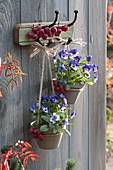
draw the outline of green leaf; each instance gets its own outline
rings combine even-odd
[[[47,122],[49,122],[49,118],[46,116],[42,115],[41,118]]]
[[[95,83],[91,82],[87,82],[88,85],[93,85]]]
[[[40,131],[41,131],[45,132],[49,130],[48,126],[47,125],[44,125],[40,126]]]

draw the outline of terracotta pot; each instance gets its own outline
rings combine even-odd
[[[56,133],[48,132],[43,134],[44,136],[44,140],[41,140],[37,138],[36,140],[38,144],[39,148],[44,149],[54,149],[58,148],[61,142],[62,137],[63,133]]]

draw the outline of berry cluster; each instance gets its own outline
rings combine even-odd
[[[56,92],[61,93],[65,93],[69,91],[70,91],[70,89],[66,90],[65,87],[60,87],[58,81],[56,80],[54,80],[53,83],[55,91]]]
[[[29,133],[30,134],[31,134],[33,138],[39,138],[40,140],[44,140],[44,135],[39,133],[39,130],[35,128],[30,127],[28,131]]]
[[[55,26],[51,28],[47,26],[45,27],[37,26],[33,26],[31,32],[28,32],[26,35],[28,39],[38,40],[39,38],[43,38],[41,39],[45,40],[49,37],[58,36],[62,33],[63,30],[64,32],[68,31],[68,26],[66,25],[62,26]]]

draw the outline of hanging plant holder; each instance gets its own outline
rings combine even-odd
[[[78,99],[80,94],[83,90],[84,88],[84,84],[82,84],[78,83],[75,87],[70,89],[69,91],[64,94],[67,100],[67,103],[70,104],[74,104]]]
[[[44,149],[54,149],[58,148],[61,142],[61,141],[63,134],[64,133],[59,133],[45,132],[44,134],[43,132],[44,138],[45,139],[41,140],[37,138],[37,140],[36,140],[39,147],[39,148]]]

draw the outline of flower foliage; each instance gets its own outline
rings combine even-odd
[[[9,52],[6,57],[5,55],[5,60],[1,65],[0,70],[0,74],[4,69],[5,75],[5,77],[8,78],[8,81],[6,85],[9,86],[10,84],[10,90],[12,93],[14,86],[14,85],[18,86],[20,85],[21,87],[22,81],[22,75],[28,75],[24,73],[23,73],[19,65],[20,65],[20,62],[18,60],[14,59],[13,58],[11,54]]]
[[[25,168],[27,164],[28,159],[30,159],[34,162],[39,156],[33,152],[30,148],[32,148],[32,147],[28,142],[20,141],[20,140],[14,145],[16,146],[4,145],[1,149],[2,155],[0,157],[0,170],[14,170],[17,166],[18,168],[16,169],[25,170]]]
[[[30,109],[32,113],[32,114],[34,121],[37,117],[38,115],[39,120],[38,125],[36,121],[33,126],[29,129],[29,133],[35,138],[39,138],[39,139],[43,140],[43,133],[49,131],[55,133],[59,132],[63,132],[65,131],[69,134],[70,134],[66,128],[67,125],[70,125],[70,120],[77,114],[74,112],[72,112],[69,116],[66,111],[70,109],[67,104],[67,100],[65,98],[63,94],[60,94],[60,98],[55,94],[54,94],[49,97],[45,96],[42,96],[41,101],[41,106],[39,109],[39,105],[38,101],[34,103],[30,106]]]
[[[65,87],[66,90],[70,89],[70,88],[75,86],[78,82],[83,84],[88,83],[86,84],[92,85],[97,82],[98,78],[97,72],[98,70],[98,66],[93,63],[91,63],[92,56],[87,56],[84,58],[78,54],[78,50],[76,49],[71,49],[70,51],[66,50],[63,50],[58,53],[59,54],[53,57],[54,68],[56,75],[56,79],[58,82],[60,87]]]

